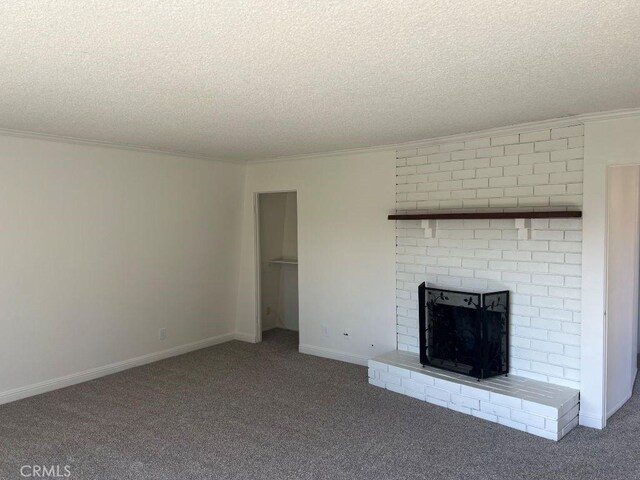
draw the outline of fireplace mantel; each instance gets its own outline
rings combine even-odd
[[[388,220],[442,220],[465,219],[541,219],[564,218],[582,218],[582,211],[550,211],[546,212],[540,211],[524,211],[522,212],[488,212],[466,213],[426,213],[404,214],[392,214],[388,215]]]

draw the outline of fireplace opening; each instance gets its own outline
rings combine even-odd
[[[468,292],[429,287],[423,282],[419,287],[419,295],[420,361],[423,366],[427,365],[475,377],[479,380],[499,375],[507,375],[509,368],[508,342],[509,334],[509,291],[504,291],[485,293]]]

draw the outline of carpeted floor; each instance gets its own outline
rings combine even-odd
[[[70,465],[71,479],[253,479],[461,479],[640,479],[640,396],[638,392],[611,420],[604,431],[578,427],[558,444],[550,441],[438,407],[368,385],[366,368],[297,353],[297,334],[281,330],[265,333],[263,343],[256,345],[234,341],[0,407],[0,479],[19,479],[21,465]]]

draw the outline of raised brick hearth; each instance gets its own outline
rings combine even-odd
[[[502,376],[480,381],[464,375],[428,367],[424,368],[420,365],[418,354],[400,351],[394,351],[369,361],[369,383],[405,395],[466,414],[471,415],[549,439],[557,441],[578,425],[579,391],[575,389],[512,375],[506,377]]]

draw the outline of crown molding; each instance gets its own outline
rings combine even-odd
[[[191,153],[179,150],[170,150],[160,149],[138,145],[120,144],[110,142],[84,139],[76,137],[58,135],[36,132],[0,128],[0,136],[5,136],[23,138],[77,145],[89,146],[107,148],[129,151],[170,156],[174,156],[205,161],[211,161],[244,165],[248,162],[243,159],[233,159],[221,157],[213,157]]]
[[[259,158],[248,160],[247,163],[252,164],[293,161],[349,155],[361,154],[408,149],[436,144],[451,143],[480,138],[493,135],[506,135],[514,133],[526,133],[532,131],[549,128],[557,128],[588,123],[598,121],[605,121],[640,116],[640,108],[631,108],[583,114],[492,128],[443,136],[408,142],[356,148],[297,155]]]
[[[108,148],[146,153],[180,157],[200,160],[230,163],[239,165],[294,161],[312,159],[400,150],[435,144],[452,143],[493,135],[516,133],[524,133],[546,128],[555,128],[598,121],[603,121],[640,116],[640,108],[630,108],[617,110],[584,114],[498,127],[476,131],[429,138],[415,141],[392,144],[387,144],[306,154],[248,159],[235,159],[194,154],[186,151],[161,149],[139,145],[120,144],[109,142],[20,130],[0,128],[0,136],[26,138],[63,143]]]

